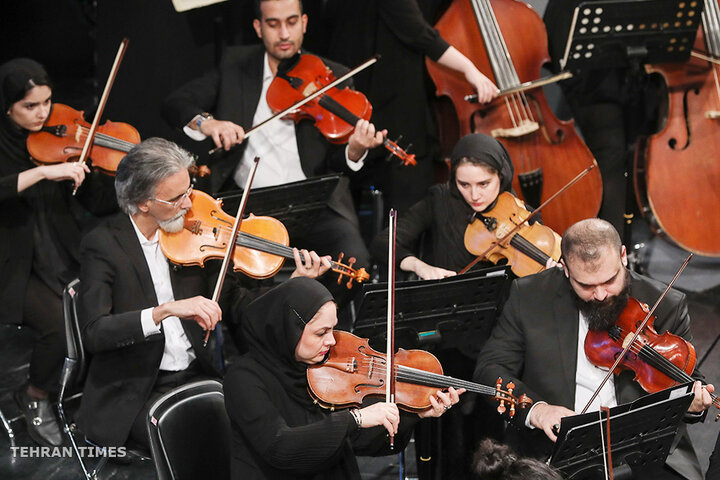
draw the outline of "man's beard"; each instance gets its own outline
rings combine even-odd
[[[595,300],[585,301],[578,297],[574,290],[572,292],[576,305],[588,322],[588,327],[590,331],[606,331],[615,324],[618,318],[626,306],[629,300],[629,290],[631,279],[629,272],[625,270],[624,288],[617,295],[611,296],[602,301]]]
[[[166,220],[158,220],[158,224],[161,229],[167,233],[177,233],[181,231],[184,227],[185,216],[187,213],[188,209],[182,209],[176,216],[170,219]]]

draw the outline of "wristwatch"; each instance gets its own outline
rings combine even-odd
[[[214,118],[213,115],[207,112],[203,112],[195,116],[192,122],[195,126],[198,131],[200,130],[201,125],[205,120]]]

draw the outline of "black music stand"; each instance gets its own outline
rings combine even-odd
[[[673,440],[686,411],[693,399],[692,382],[642,397],[634,402],[610,408],[611,449],[615,478],[619,480],[626,478],[643,478],[649,472],[662,467],[667,457]],[[563,418],[554,451],[549,462],[551,466],[562,472],[565,477],[574,480],[604,479],[603,447],[607,441],[605,436],[607,416],[604,412],[602,422],[598,412]]]
[[[704,2],[679,0],[607,0],[582,2],[576,7],[568,25],[556,25],[561,29],[567,29],[568,37],[563,55],[559,62],[561,70],[590,74],[590,70],[602,71],[616,67],[628,67],[628,84],[633,96],[642,96],[645,86],[643,64],[688,61],[701,20]],[[623,242],[630,250],[628,254],[632,269],[640,270],[636,249],[632,247],[632,227],[635,209],[633,194],[633,174],[632,155],[626,155],[625,167],[626,189]],[[635,151],[637,147],[631,147],[631,151]]]
[[[560,62],[561,69],[576,72],[589,68],[606,68],[628,66],[636,59],[641,63],[683,62],[688,59],[697,33],[704,3],[700,1],[670,0],[609,0],[594,2],[584,2],[575,8],[569,27],[569,33],[564,54]]]
[[[509,288],[509,268],[505,266],[496,266],[440,280],[398,282],[395,291],[395,344],[399,349],[427,348],[436,345],[446,348],[455,348],[474,359],[490,334]],[[359,306],[353,331],[358,336],[369,339],[372,347],[380,351],[385,351],[387,320],[387,283],[364,284],[363,296]]]
[[[281,221],[288,231],[290,238],[302,237],[306,232],[308,228],[325,209],[342,176],[337,174],[332,174],[276,186],[254,189],[250,192],[245,212],[260,216],[271,216]],[[242,195],[242,191],[221,192],[216,197],[223,201],[223,209],[231,215],[236,215],[238,206]]]

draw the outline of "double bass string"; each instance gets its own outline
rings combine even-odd
[[[487,54],[498,84],[501,90],[519,85],[520,81],[511,58],[492,7],[487,0],[471,0],[472,7],[475,13],[476,20],[485,42]],[[536,130],[532,125],[537,125],[524,90],[504,97],[505,103],[513,128],[521,130],[515,136],[521,136]],[[526,128],[530,131],[524,132],[520,129]],[[521,161],[526,162],[524,156]],[[531,168],[527,164],[525,168]]]

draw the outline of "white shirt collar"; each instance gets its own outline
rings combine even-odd
[[[133,227],[140,243],[143,246],[152,246],[156,245],[159,241],[159,229],[156,230],[154,235],[152,239],[147,239],[137,226],[132,216],[133,215],[129,215],[130,220]]]

